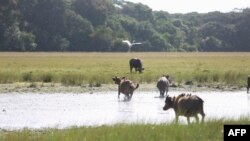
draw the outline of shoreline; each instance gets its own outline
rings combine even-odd
[[[86,85],[76,86],[66,86],[59,83],[46,83],[37,82],[33,83],[18,83],[4,84],[0,84],[0,94],[15,93],[76,93],[74,94],[81,93],[87,93],[91,94],[99,92],[117,91],[117,85],[115,84],[102,84],[99,86],[91,86],[87,84]],[[181,85],[177,86],[175,85],[171,85],[169,89],[170,93],[172,91],[185,91],[189,92],[206,91],[246,91],[245,87],[234,86],[216,85]],[[158,91],[154,83],[143,83],[145,84],[140,84],[140,85],[137,91]]]

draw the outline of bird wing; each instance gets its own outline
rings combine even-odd
[[[134,43],[131,45],[139,44],[143,44],[141,43],[137,42],[139,43]]]
[[[131,46],[133,44],[129,43],[131,42],[127,40],[123,40],[122,42],[128,44],[126,45]]]

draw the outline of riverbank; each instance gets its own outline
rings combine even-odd
[[[59,83],[46,83],[36,82],[30,83],[26,82],[28,83],[20,83],[4,84],[0,84],[0,94],[7,93],[76,93],[74,94],[81,93],[89,93],[91,94],[99,92],[117,91],[117,85],[115,84],[103,84],[93,85],[87,84],[79,86],[66,86]],[[246,89],[245,87],[239,86],[229,86],[217,84],[209,85],[178,85],[172,84],[169,89],[169,92],[174,91],[185,91],[189,92],[204,91],[245,91]],[[155,85],[156,84],[150,83],[151,84],[145,83],[144,84],[140,84],[140,85],[137,91],[157,91],[158,93],[158,90]]]

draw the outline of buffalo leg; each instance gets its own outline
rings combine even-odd
[[[134,93],[131,93],[130,98],[132,98],[133,94]]]
[[[165,90],[161,90],[160,93],[160,97],[164,97]]]
[[[138,70],[138,68],[135,68],[135,72],[139,71]]]
[[[118,100],[120,97],[120,90],[118,88]]]
[[[205,114],[203,111],[201,115],[202,115],[202,124],[204,122]]]
[[[175,124],[176,123],[177,124],[178,123],[179,115],[176,114]]]
[[[166,89],[166,97],[168,93],[168,86]]]
[[[187,117],[187,121],[189,125],[190,123],[190,117]]]
[[[197,114],[196,113],[195,118],[197,123],[199,123],[199,118]]]
[[[126,99],[129,100],[130,99],[130,95],[128,94],[126,94]]]

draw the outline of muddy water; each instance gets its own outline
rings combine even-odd
[[[105,94],[101,93],[93,94],[0,94],[0,129],[13,130],[27,128],[33,128],[37,129],[46,128],[64,128],[72,126],[92,126],[107,125],[119,123],[162,123],[171,122],[175,119],[174,110],[163,111],[162,109],[164,105],[164,99],[154,97],[159,95],[157,92],[136,92],[131,101],[124,101],[124,97],[117,98],[117,92],[106,92]],[[245,91],[239,91],[235,92],[194,92],[191,94],[197,94],[205,101],[204,106],[204,110],[206,114],[206,118],[234,118],[236,119],[242,116],[250,116],[250,95],[247,95]],[[180,92],[170,92],[169,94],[172,96],[182,93]],[[185,117],[180,117],[180,122],[186,122]]]

